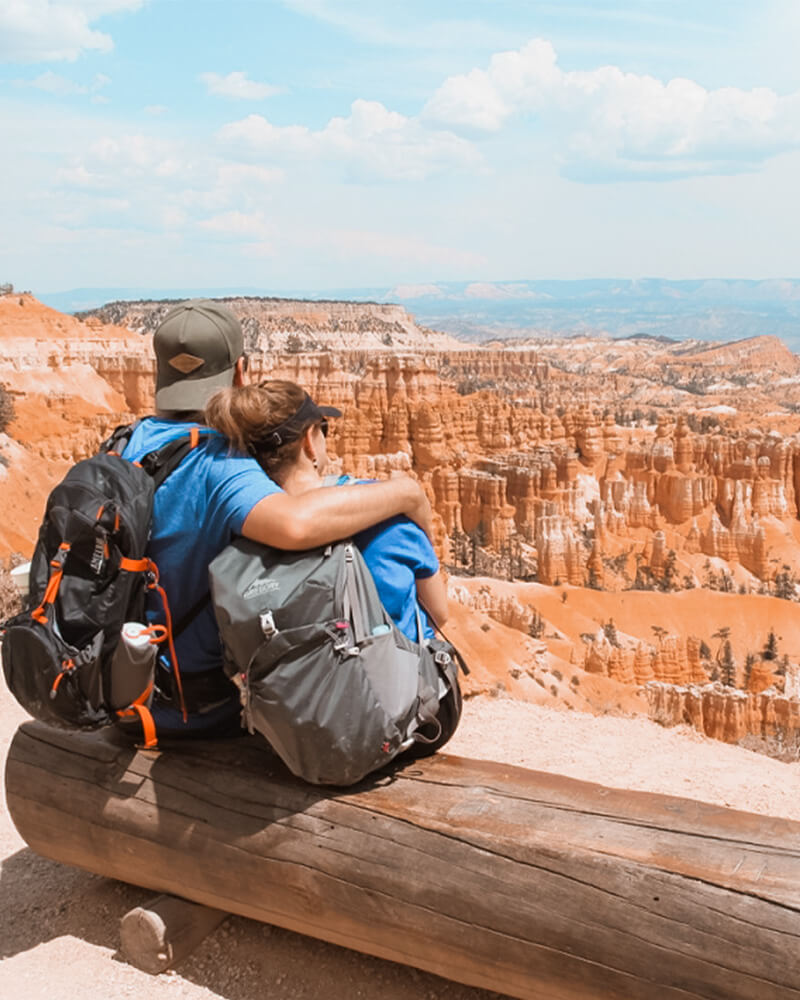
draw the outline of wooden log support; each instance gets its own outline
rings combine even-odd
[[[154,974],[162,972],[177,965],[193,951],[227,916],[225,912],[198,904],[178,897],[160,894],[144,906],[136,907],[123,916],[120,922],[120,937],[121,951],[129,963],[146,972]]]
[[[539,1000],[800,1000],[800,825],[671,797],[627,792],[506,766],[439,755],[350,790],[324,790],[296,782],[258,739],[188,744],[156,754],[126,747],[112,734],[67,734],[28,722],[18,730],[9,753],[6,774],[9,811],[21,835],[34,850],[55,860],[424,969],[463,983]]]

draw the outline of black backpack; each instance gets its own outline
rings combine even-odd
[[[22,706],[37,719],[64,728],[93,729],[121,719],[140,719],[147,746],[155,745],[155,732],[147,705],[151,690],[145,690],[130,706],[116,711],[109,706],[110,668],[125,621],[144,622],[147,591],[159,591],[164,602],[167,624],[153,641],[167,639],[172,647],[171,622],[165,593],[158,583],[158,567],[144,555],[150,534],[154,492],[199,442],[200,432],[197,427],[134,463],[120,457],[136,425],[118,427],[96,455],[74,465],[49,497],[30,568],[28,609],[0,625],[3,670],[8,687]],[[180,690],[179,669],[171,647],[172,659]]]

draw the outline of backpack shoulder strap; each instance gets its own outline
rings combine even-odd
[[[188,433],[172,440],[157,450],[149,453],[142,458],[139,463],[152,479],[156,490],[178,467],[189,452],[199,445],[201,438],[209,436],[209,430],[193,426]],[[206,591],[192,606],[171,629],[173,643],[198,616],[211,601],[210,591]]]
[[[158,449],[145,455],[138,461],[147,474],[154,480],[155,490],[164,482],[181,463],[188,453],[198,446],[202,437],[207,437],[211,431],[194,426],[190,430],[188,434],[182,435],[170,441]]]
[[[430,611],[417,599],[419,605],[423,607],[435,629],[449,645],[453,650],[456,655],[456,661],[463,672],[466,676],[471,673],[470,669],[462,653],[455,645],[445,632],[441,624],[437,623]],[[420,626],[418,619],[418,628]]]
[[[134,423],[118,425],[112,432],[99,446],[98,452],[103,453],[112,453],[121,455],[125,448],[129,442],[134,430],[140,421],[135,421]]]
[[[184,614],[173,626],[173,640],[177,639],[211,602],[211,593],[208,589]]]

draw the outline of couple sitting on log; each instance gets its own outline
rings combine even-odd
[[[173,307],[155,331],[153,344],[157,362],[156,415],[138,423],[122,456],[134,462],[196,426],[201,440],[156,492],[147,554],[156,563],[171,606],[172,620],[184,626],[174,641],[188,717],[168,698],[154,700],[152,710],[159,736],[229,734],[239,728],[239,693],[223,672],[223,651],[209,594],[208,565],[238,536],[277,549],[299,551],[318,547],[352,536],[372,573],[382,603],[399,629],[412,641],[434,636],[422,604],[436,624],[443,624],[447,614],[446,591],[430,540],[431,508],[419,484],[407,476],[377,483],[353,483],[341,476],[334,488],[323,488],[328,418],[341,416],[340,410],[318,405],[296,384],[277,380],[245,385],[246,360],[240,323],[232,312],[215,301],[197,300]],[[162,690],[172,670],[168,652],[159,656]],[[155,607],[150,613],[151,623],[160,621]]]

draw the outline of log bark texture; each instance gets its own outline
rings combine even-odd
[[[800,825],[667,796],[621,791],[513,767],[439,755],[347,790],[327,790],[301,784],[258,739],[184,744],[158,753],[133,750],[112,734],[66,734],[32,722],[18,730],[8,756],[6,779],[9,810],[22,837],[34,850],[55,860],[437,973],[455,981],[538,1000],[800,1000]]]

